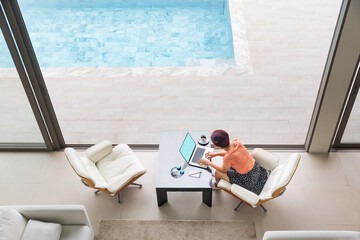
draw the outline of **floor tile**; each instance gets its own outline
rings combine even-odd
[[[350,186],[360,186],[360,175],[358,171],[360,167],[360,159],[357,153],[353,153],[349,152],[351,153],[343,153],[339,154],[340,163],[345,175],[347,181]]]

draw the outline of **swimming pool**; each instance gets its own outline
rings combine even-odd
[[[228,0],[192,0],[124,1],[93,1],[77,1],[61,0],[52,2],[47,1],[19,0],[19,4],[36,54],[41,67],[178,67],[189,66],[194,60],[203,59],[216,59],[233,60],[234,54]],[[6,63],[1,61],[0,67],[5,67]]]

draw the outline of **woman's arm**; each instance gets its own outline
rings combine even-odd
[[[198,161],[199,165],[207,165],[212,167],[218,171],[224,173],[228,173],[226,172],[230,169],[228,168],[227,168],[222,165],[221,166],[213,163],[206,159],[201,159]]]
[[[219,152],[217,153],[213,152],[209,152],[205,154],[205,157],[210,159],[214,157],[219,156],[224,157],[226,153],[227,152]]]

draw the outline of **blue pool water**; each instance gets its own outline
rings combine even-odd
[[[36,54],[41,67],[160,67],[185,66],[188,61],[200,59],[234,59],[230,20],[227,0],[149,0],[127,1],[106,0],[102,1],[88,0],[79,1],[59,0],[53,3],[43,0],[18,0]],[[10,67],[8,62],[2,56],[4,44],[0,42],[0,67]]]

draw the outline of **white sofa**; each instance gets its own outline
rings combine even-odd
[[[56,226],[54,235],[58,234],[60,240],[94,240],[94,233],[87,214],[85,207],[81,205],[20,205],[16,206],[0,206],[0,240],[20,240],[27,236],[25,239],[45,239],[39,237],[39,234],[35,232],[36,238],[30,238],[34,235],[29,228],[30,222],[36,222],[38,229],[47,224],[51,226]],[[51,228],[49,231],[53,231],[55,229]]]
[[[352,231],[266,231],[263,237],[263,240],[359,240],[360,238],[360,232]]]

